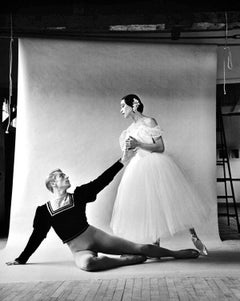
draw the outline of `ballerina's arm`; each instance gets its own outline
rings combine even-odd
[[[126,144],[128,149],[134,149],[138,147],[148,151],[153,152],[163,153],[165,148],[164,149],[164,145],[163,140],[161,136],[153,139],[152,137],[152,139],[153,143],[145,143],[141,142],[134,138],[134,137],[131,136],[127,139]]]
[[[150,117],[145,119],[145,123],[146,123],[148,129],[147,131],[149,136],[151,136],[152,142],[153,143],[146,143],[142,142],[131,136],[127,139],[126,144],[127,148],[130,149],[134,149],[139,148],[152,152],[163,153],[165,149],[163,140],[161,135],[161,131],[158,127],[157,121],[153,118]]]

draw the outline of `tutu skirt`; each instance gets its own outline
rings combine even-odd
[[[151,243],[159,239],[171,236],[178,232],[191,228],[205,222],[209,215],[209,210],[206,200],[202,200],[193,186],[178,166],[170,156],[165,153],[151,153],[139,150],[126,167],[118,189],[110,225],[114,234],[124,238],[130,240],[140,243]]]

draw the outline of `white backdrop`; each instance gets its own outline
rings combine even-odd
[[[45,203],[49,197],[49,192],[45,189],[44,181],[49,171],[59,167],[70,176],[72,188],[95,178],[121,156],[118,140],[121,131],[130,124],[130,120],[124,120],[120,114],[120,100],[125,94],[134,93],[139,95],[145,106],[144,113],[155,118],[164,130],[164,138],[168,152],[172,154],[192,180],[205,201],[212,203],[212,212],[208,223],[197,229],[204,239],[213,240],[218,238],[216,191],[216,171],[215,144],[216,126],[215,122],[216,60],[216,48],[212,46],[160,45],[151,43],[70,41],[31,39],[21,39],[19,43],[18,114],[13,192],[10,233],[7,249],[14,250],[16,257],[22,251],[32,230],[32,220],[37,205]],[[100,193],[96,202],[87,206],[89,223],[108,231],[116,191],[121,175],[121,171],[112,183]],[[46,241],[33,258],[38,261],[41,255],[50,258],[51,250],[59,248],[57,253],[53,251],[54,259],[61,257],[65,249],[51,229]]]

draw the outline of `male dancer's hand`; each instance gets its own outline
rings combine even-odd
[[[123,152],[122,156],[121,161],[124,165],[126,163],[135,155],[135,151],[131,150],[129,150],[125,149]]]
[[[12,260],[14,261],[6,262],[6,265],[18,265],[22,264],[18,261],[16,260]]]

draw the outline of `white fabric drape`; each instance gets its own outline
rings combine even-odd
[[[120,99],[128,93],[137,93],[145,105],[144,113],[155,118],[164,131],[168,149],[185,170],[203,196],[212,201],[212,215],[209,225],[204,225],[200,231],[206,237],[217,237],[216,191],[215,180],[215,102],[216,80],[216,48],[212,46],[176,45],[163,45],[150,43],[73,41],[31,39],[19,39],[18,114],[15,161],[10,233],[7,251],[14,250],[16,257],[22,251],[32,230],[32,221],[36,206],[47,201],[50,196],[44,185],[45,178],[49,171],[59,167],[69,176],[72,183],[72,188],[95,178],[121,156],[121,152],[118,141],[120,133],[131,124],[129,120],[124,120],[120,114]],[[121,175],[121,171],[109,186],[100,193],[96,202],[88,206],[87,211],[89,222],[108,231],[114,200]],[[58,248],[58,252],[52,252],[52,258],[60,258],[65,249],[56,237],[52,230],[35,258],[38,262],[42,255],[51,258],[50,250]]]

